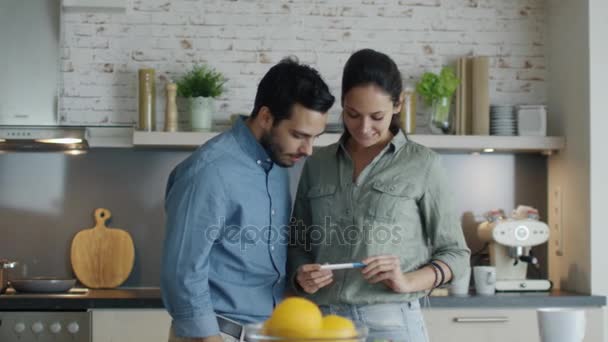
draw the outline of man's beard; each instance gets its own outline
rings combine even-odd
[[[272,161],[278,165],[282,167],[290,167],[294,164],[288,164],[282,161],[280,157],[283,153],[281,146],[277,143],[274,142],[273,138],[272,129],[268,132],[263,134],[260,140],[260,143],[269,154]]]

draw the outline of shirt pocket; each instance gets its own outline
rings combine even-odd
[[[309,201],[313,225],[319,225],[324,226],[332,215],[332,208],[336,203],[336,196],[337,186],[330,184],[325,184],[321,185],[315,185],[308,190],[307,199]]]
[[[314,185],[309,189],[306,195],[308,200],[311,212],[311,225],[307,227],[306,244],[307,248],[310,249],[315,257],[315,262],[333,262],[330,257],[332,253],[329,253],[331,241],[332,230],[335,230],[335,226],[340,220],[331,209],[336,206],[337,186],[330,184]]]
[[[408,183],[395,183],[379,181],[375,181],[371,187],[368,211],[368,215],[378,221],[389,223],[400,223],[411,219],[418,215],[418,207],[416,201],[416,194],[414,184]]]
[[[406,265],[409,260],[420,252],[421,245],[422,227],[417,198],[417,190],[414,184],[403,182],[394,183],[377,181],[372,184],[370,191],[369,205],[367,210],[368,216],[367,220],[370,231],[367,235],[371,237],[372,242],[368,247],[369,255],[389,254],[398,255],[405,259],[400,260]]]

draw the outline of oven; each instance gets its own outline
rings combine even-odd
[[[82,342],[92,342],[91,321],[91,313],[87,311],[0,311],[0,341],[5,342],[26,342],[33,341],[38,342],[57,341]]]

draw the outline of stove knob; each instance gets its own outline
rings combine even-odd
[[[44,330],[44,325],[40,322],[38,321],[33,324],[31,328],[32,330],[35,334],[39,334],[43,332]]]
[[[26,328],[25,324],[22,322],[17,322],[14,327],[14,331],[18,334],[20,334],[24,332]]]
[[[61,324],[58,322],[52,322],[54,323],[50,324],[49,329],[52,333],[57,334],[61,332],[62,328]]]
[[[77,334],[80,328],[77,322],[72,322],[68,324],[67,329],[71,334]]]

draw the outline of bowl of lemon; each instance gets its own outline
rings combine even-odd
[[[328,315],[324,316],[316,304],[309,300],[298,297],[289,297],[276,306],[269,319],[262,323],[245,325],[245,340],[255,342],[268,342],[272,341],[291,342],[333,341],[350,342],[365,342],[368,332],[366,327],[357,327],[350,319],[335,315]]]

